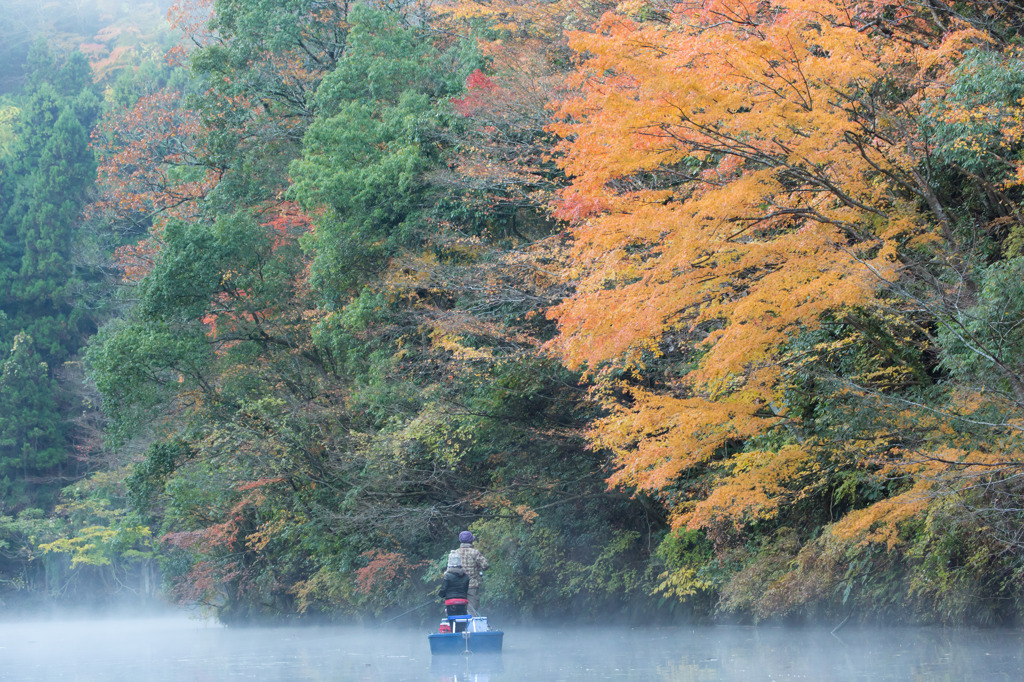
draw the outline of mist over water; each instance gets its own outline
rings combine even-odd
[[[746,628],[742,627],[584,628],[506,627],[504,652],[499,656],[430,657],[426,628],[393,629],[345,627],[227,628],[213,622],[171,616],[167,618],[0,622],[0,680],[353,680],[371,682],[418,680],[493,682],[520,680],[629,680],[687,682],[767,680],[915,680],[926,681],[981,680],[1019,680],[1024,670],[1024,635],[1017,631],[973,631],[912,628],[873,630],[848,628],[832,636],[827,629]]]

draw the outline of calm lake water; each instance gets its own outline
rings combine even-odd
[[[504,652],[498,657],[468,656],[431,659],[424,629],[383,630],[348,627],[228,629],[211,622],[176,618],[148,619],[48,621],[0,623],[0,680],[165,680],[169,681],[292,680],[391,682],[414,680],[473,682],[588,680],[641,680],[645,682],[895,680],[905,681],[1024,680],[1024,633],[1017,631],[974,631],[909,628],[876,630],[845,628],[832,636],[827,629],[800,629],[725,627],[621,628],[554,628],[506,627]]]

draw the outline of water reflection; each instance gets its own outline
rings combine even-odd
[[[504,672],[503,658],[501,654],[473,654],[465,655],[431,656],[430,672],[433,678],[439,682],[491,682],[492,677],[499,679],[499,675]]]
[[[545,629],[505,625],[505,648],[501,655],[430,657],[426,629],[385,630],[348,627],[225,629],[213,623],[176,619],[0,623],[0,680],[152,680],[156,681],[291,680],[386,682],[421,680],[452,682],[503,682],[525,680],[633,680],[647,682],[706,682],[810,680],[823,681],[885,680],[943,682],[970,680],[1020,680],[1024,669],[1024,639],[1019,631],[957,631],[915,628],[876,630],[845,628],[835,637],[826,629],[800,629],[723,627],[639,629],[624,628],[575,628]]]

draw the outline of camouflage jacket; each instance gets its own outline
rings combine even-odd
[[[461,543],[457,551],[462,561],[462,566],[470,578],[470,587],[480,587],[482,576],[482,572],[489,568],[489,564],[481,552],[473,547],[471,543]]]

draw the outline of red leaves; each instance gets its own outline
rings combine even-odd
[[[187,574],[175,582],[174,591],[180,604],[207,603],[217,595],[223,588],[227,584],[238,577],[241,573],[235,563],[224,565],[214,561],[203,560],[196,563]]]
[[[204,197],[219,182],[220,172],[203,163],[204,149],[201,143],[201,127],[198,114],[183,107],[181,92],[163,91],[141,97],[132,108],[108,115],[93,134],[93,145],[99,156],[98,179],[103,191],[101,199],[89,208],[92,212],[108,211],[121,220],[136,222],[144,217],[159,213],[188,219],[195,211],[194,202]]]
[[[236,489],[240,492],[261,488],[268,485],[284,482],[286,479],[282,477],[264,477],[259,479],[240,484]]]
[[[243,571],[238,560],[239,553],[247,551],[258,556],[281,527],[279,523],[271,522],[258,525],[259,509],[266,503],[268,487],[285,481],[282,477],[265,477],[239,484],[236,489],[242,494],[222,517],[223,521],[194,530],[168,533],[160,539],[169,546],[186,551],[197,559],[190,569],[175,585],[175,592],[182,603],[208,600],[230,583],[237,581],[239,591],[244,590],[252,573],[251,562],[249,568]]]
[[[453,98],[451,101],[458,113],[464,116],[469,117],[476,115],[480,110],[491,106],[503,93],[501,88],[478,68],[468,76],[466,80],[467,95],[461,99]]]
[[[122,274],[122,282],[132,284],[137,284],[152,270],[158,250],[158,246],[154,239],[150,238],[139,241],[135,244],[122,246],[115,250],[114,259],[114,265]]]
[[[357,570],[355,574],[357,592],[368,595],[374,594],[397,588],[410,576],[411,572],[426,565],[428,562],[411,563],[401,553],[376,550],[371,550],[360,555],[367,560],[367,565]]]
[[[214,16],[214,0],[179,0],[170,7],[167,13],[168,20],[172,27],[182,32],[186,39],[190,40],[196,44],[201,44],[208,38],[207,29],[208,24]]]
[[[273,217],[260,224],[271,229],[274,241],[274,251],[288,244],[295,244],[297,239],[302,235],[312,230],[313,226],[312,219],[301,208],[296,202],[283,202],[275,207]]]

